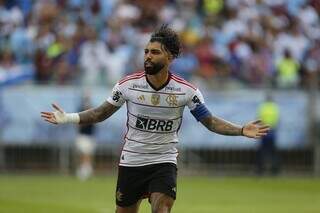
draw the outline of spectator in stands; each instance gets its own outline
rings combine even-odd
[[[277,84],[279,88],[295,88],[298,86],[300,78],[299,73],[300,68],[300,64],[297,60],[293,58],[289,50],[287,48],[284,53],[284,58],[280,60],[278,64],[277,65]]]
[[[99,82],[99,81],[103,75],[107,72],[108,66],[107,62],[109,59],[109,52],[105,43],[99,39],[97,32],[91,27],[86,26],[87,40],[83,44],[81,48],[79,61],[82,72],[82,83],[85,85],[97,85],[105,82]]]
[[[320,82],[320,78],[318,77],[320,74],[320,39],[314,42],[311,49],[307,52],[305,59],[304,58],[305,62],[303,68],[302,67],[303,82],[302,82],[304,87],[308,87],[312,85],[312,81],[314,80],[318,80],[318,85]]]
[[[270,86],[272,82],[272,80],[274,73],[273,61],[272,56],[272,52],[268,46],[267,45],[265,41],[261,40],[262,41],[255,41],[251,43],[252,50],[252,54],[250,58],[248,58],[246,66],[248,70],[246,71],[247,75],[246,76],[250,83],[254,86]]]
[[[190,80],[194,74],[195,72],[199,70],[199,61],[196,55],[194,50],[195,48],[196,42],[198,42],[198,38],[190,32],[184,32],[181,37],[182,43],[183,52],[179,58],[173,61],[171,65],[171,71],[176,74],[184,78],[185,79]]]
[[[215,59],[215,55],[212,47],[211,44],[212,41],[210,37],[205,37],[199,41],[196,47],[195,52],[197,59],[199,63],[199,68],[197,72],[197,74],[205,80],[209,80],[213,78],[216,73],[216,70],[214,65]]]
[[[200,44],[194,52],[199,62],[200,72],[187,72],[191,79],[199,73],[206,78],[199,79],[206,82],[208,78],[214,82],[220,81],[221,72],[229,82],[238,82],[237,85],[261,87],[265,83],[264,75],[258,76],[261,69],[261,63],[248,65],[246,59],[258,58],[267,52],[269,65],[269,55],[273,60],[270,67],[276,67],[283,56],[285,50],[289,49],[292,57],[305,67],[305,58],[315,40],[320,39],[319,8],[319,2],[315,0],[294,0],[290,1],[282,0],[205,0],[201,1],[193,0],[174,1],[164,0],[115,1],[93,0],[60,1],[56,0],[44,1],[27,1],[0,1],[0,49],[9,48],[18,64],[30,63],[36,66],[35,81],[47,84],[66,84],[79,83],[78,79],[82,78],[82,84],[95,85],[98,81],[104,85],[113,85],[115,80],[134,70],[143,68],[142,64],[136,62],[141,61],[142,55],[133,55],[134,50],[143,48],[152,28],[163,23],[169,24],[179,32],[192,31]],[[60,35],[65,38],[71,46],[64,49],[65,57],[58,57],[58,62],[43,54],[55,52]],[[62,68],[69,67],[72,75],[58,74],[61,78],[57,78],[57,70],[51,68],[58,63]],[[251,42],[265,40],[266,44],[253,50]],[[183,58],[190,64],[194,64],[194,57]],[[231,74],[222,70],[231,68]],[[207,52],[210,56],[204,57],[202,52]],[[254,70],[256,66],[260,67],[257,74]],[[94,38],[98,45],[93,45]],[[226,65],[221,69],[220,64]],[[90,54],[89,48],[94,54]],[[89,34],[88,38],[83,36]],[[74,36],[78,38],[73,41]]]

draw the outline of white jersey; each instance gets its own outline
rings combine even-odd
[[[177,164],[178,151],[176,147],[178,140],[177,134],[182,122],[183,111],[186,104],[192,111],[199,103],[204,103],[203,96],[197,88],[183,79],[175,75],[170,73],[168,80],[162,87],[156,90],[152,86],[147,80],[144,72],[138,72],[126,77],[117,83],[113,89],[112,95],[107,100],[110,104],[121,107],[126,101],[127,107],[127,132],[124,138],[125,142],[121,154],[119,165],[133,167],[168,162]]]

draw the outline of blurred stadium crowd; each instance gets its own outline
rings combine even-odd
[[[17,78],[32,67],[32,84],[67,85],[105,85],[110,86],[126,74],[143,67],[143,49],[152,31],[158,26],[165,23],[173,27],[181,36],[183,51],[181,57],[172,64],[171,70],[191,81],[199,81],[208,87],[259,87],[272,86],[282,88],[304,88],[320,71],[320,0],[150,0],[0,0],[0,82],[13,75]]]

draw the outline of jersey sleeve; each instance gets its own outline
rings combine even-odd
[[[121,85],[118,82],[114,87],[112,91],[111,97],[110,95],[107,100],[111,105],[118,106],[118,107],[122,106],[125,102],[126,101],[125,96],[125,88]]]
[[[197,90],[193,91],[191,95],[190,97],[189,95],[189,100],[187,101],[187,105],[190,110],[191,111],[195,109],[198,105],[204,104],[204,99],[202,94],[198,88]]]
[[[201,121],[203,119],[207,117],[211,117],[212,116],[210,112],[206,107],[204,103],[204,99],[200,91],[199,90],[195,90],[197,91],[193,92],[188,103],[188,106],[192,115],[194,116],[197,121]]]

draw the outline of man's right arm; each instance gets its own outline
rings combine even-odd
[[[41,117],[46,121],[53,124],[75,123],[78,124],[92,124],[97,123],[103,121],[108,118],[118,110],[126,101],[123,95],[122,89],[119,84],[116,84],[113,90],[112,94],[104,103],[97,107],[93,108],[77,113],[67,113],[61,108],[56,104],[52,104],[52,107],[56,110],[52,112],[41,112]]]
[[[80,118],[80,124],[90,124],[99,122],[103,121],[108,118],[117,111],[120,107],[115,106],[111,104],[107,101],[104,102],[104,103],[99,106],[98,107],[89,109],[78,113]]]
[[[41,112],[41,117],[46,121],[53,124],[75,123],[78,124],[91,124],[103,121],[109,117],[114,113],[120,108],[120,106],[116,106],[112,104],[107,101],[106,101],[98,107],[89,109],[85,111],[77,113],[67,113],[61,108],[56,104],[52,104],[52,107],[56,110],[52,112]]]

